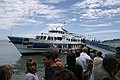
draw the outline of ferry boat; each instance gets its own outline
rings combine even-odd
[[[34,38],[18,37],[10,35],[11,36],[7,36],[10,40],[12,42],[22,55],[35,54],[39,54],[44,52],[52,47],[55,47],[64,51],[69,49],[76,50],[74,49],[78,49],[83,45],[85,44],[81,41],[85,38],[84,37],[80,35],[76,35],[75,33],[71,33],[61,27],[62,28],[56,28],[52,29],[54,28],[49,29],[47,33],[42,33],[39,35],[38,35]]]

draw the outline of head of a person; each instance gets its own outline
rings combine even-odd
[[[12,76],[13,72],[13,69],[11,65],[2,65],[4,66],[0,66],[0,80],[10,80]]]
[[[120,56],[120,47],[116,47],[116,54],[119,54]]]
[[[72,71],[65,68],[64,69],[57,71],[54,73],[54,79],[52,80],[79,80],[77,78]]]
[[[52,50],[48,50],[50,51],[46,51],[46,52],[42,54],[42,60],[45,67],[50,67],[54,62],[55,64],[55,59],[56,59],[58,54],[56,54],[56,51]]]
[[[27,69],[26,73],[30,73],[35,74],[37,70],[37,62],[32,58],[28,58],[27,62],[26,60],[26,65]]]
[[[102,57],[102,52],[100,51],[98,51],[97,54],[98,57]]]
[[[88,48],[87,47],[83,47],[82,49],[82,53],[83,52],[87,53],[88,52]]]
[[[103,60],[103,64],[102,62],[103,67],[109,71],[110,72],[115,68],[117,64],[117,60],[115,58],[111,57],[104,57]]]
[[[76,53],[76,57],[79,57],[81,52],[82,52],[82,51],[81,47],[80,49],[78,49],[74,52]]]
[[[70,52],[72,53],[67,54],[67,59],[66,57],[67,61],[67,65],[75,65],[76,63],[76,57],[75,53]]]
[[[62,57],[62,49],[59,49],[59,57]]]

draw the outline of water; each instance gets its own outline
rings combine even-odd
[[[45,76],[44,75],[44,66],[42,62],[42,56],[40,55],[24,56],[21,56],[21,54],[19,52],[12,43],[10,43],[7,41],[0,41],[0,65],[9,64],[11,64],[12,65],[14,69],[14,73],[11,80],[24,80],[26,68],[25,64],[26,60],[30,57],[34,58],[37,62],[38,66],[37,74],[41,77]],[[66,57],[65,59],[66,55],[63,55],[61,59],[64,64],[66,63]]]

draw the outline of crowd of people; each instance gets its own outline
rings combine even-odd
[[[75,53],[71,51],[67,54],[66,60],[66,64],[64,65],[60,59],[61,55],[61,51],[60,51],[53,49],[48,50],[44,53],[42,55],[42,61],[45,67],[45,75],[46,76],[42,77],[36,73],[37,69],[37,62],[36,60],[32,58],[28,58],[25,64],[26,64],[25,80],[120,80],[120,47],[117,47],[116,50],[116,54],[111,55],[107,55],[104,57],[102,57],[102,53],[101,51],[95,52],[96,56],[92,57],[91,58],[90,52],[88,47],[85,46],[83,47],[75,52]],[[12,75],[14,72],[13,67],[10,65],[4,65],[0,66],[0,80],[11,80]]]

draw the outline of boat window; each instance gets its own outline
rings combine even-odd
[[[71,40],[67,38],[66,40],[70,41]]]
[[[42,39],[44,37],[42,36],[39,38]]]
[[[35,39],[39,39],[41,37],[37,35],[35,38]]]
[[[46,36],[43,36],[44,41],[46,38]]]
[[[57,37],[54,37],[54,40],[57,40]]]
[[[78,42],[80,42],[80,39],[78,39]]]
[[[53,37],[48,37],[47,40],[53,40]]]
[[[53,40],[53,37],[51,37],[51,40]]]
[[[64,34],[64,32],[60,32],[63,34]]]
[[[57,33],[57,31],[48,31],[52,33]]]
[[[71,39],[72,42],[77,42],[77,39]]]
[[[50,40],[50,37],[48,37],[47,40]]]
[[[62,37],[57,37],[58,40],[62,40]]]

